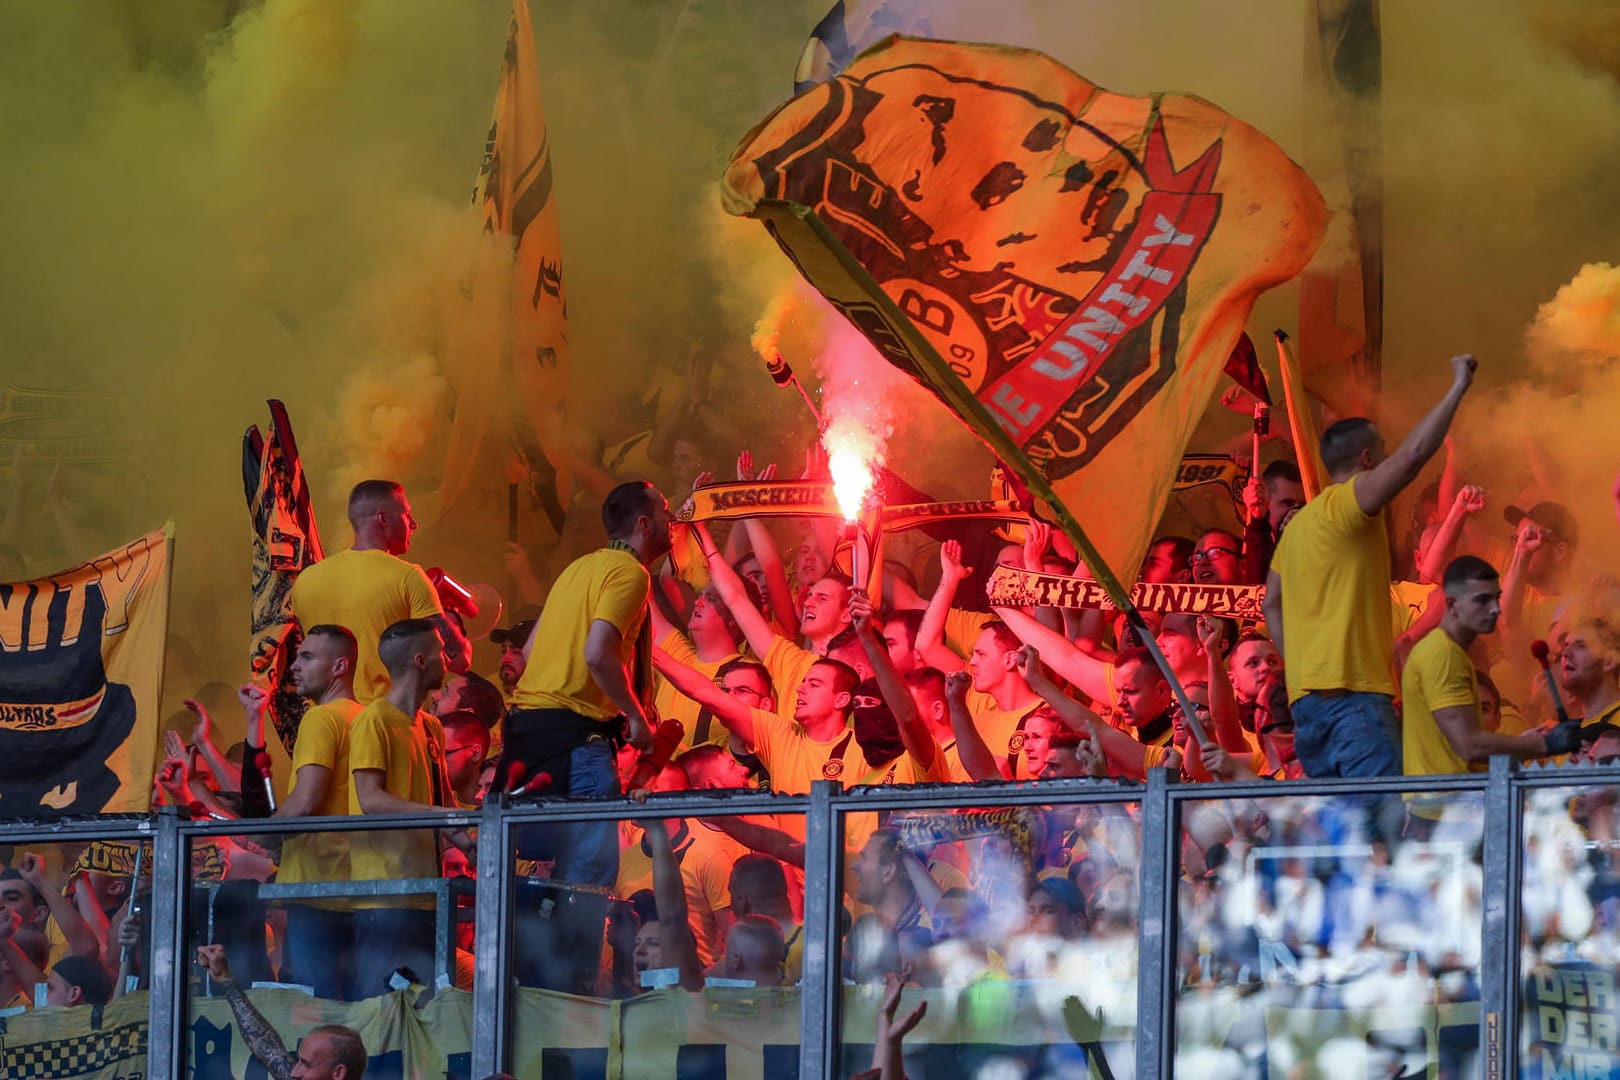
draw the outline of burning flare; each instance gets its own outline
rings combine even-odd
[[[853,418],[845,416],[833,419],[822,437],[828,455],[835,496],[846,521],[856,522],[874,483],[873,466],[881,454],[876,435]]]

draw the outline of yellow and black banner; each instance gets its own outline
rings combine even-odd
[[[168,621],[173,523],[66,571],[35,580],[0,584],[0,817],[30,818],[147,811],[155,767],[161,683]]]
[[[291,590],[297,574],[323,557],[307,476],[301,462],[288,413],[280,400],[269,400],[271,421],[266,433],[255,424],[245,432],[243,461],[245,496],[253,530],[251,623],[248,668],[254,677],[266,684],[271,694],[266,716],[290,756],[307,701],[290,685],[290,665],[302,640],[291,605]]]
[[[1265,590],[1263,585],[1212,585],[1189,583],[1136,583],[1130,591],[1131,601],[1140,611],[1207,615],[1252,621],[1263,621],[1262,604]],[[987,596],[992,606],[1011,607],[1039,606],[1056,608],[1113,610],[1115,606],[1100,583],[1092,580],[1002,566],[995,571],[987,585]]]
[[[1172,489],[1179,460],[1258,294],[1299,274],[1319,244],[1326,218],[1321,198],[1305,173],[1263,134],[1198,98],[1166,93],[1134,98],[1107,92],[1041,54],[1016,48],[890,37],[772,113],[747,135],[729,163],[722,194],[729,212],[760,218],[804,276],[892,363],[933,391],[1046,501],[1100,578],[1139,564]]]
[[[695,489],[689,507],[682,507],[677,521],[733,520],[754,517],[843,517],[830,482],[816,481],[775,481],[763,483],[753,482],[719,483]],[[1028,509],[1018,502],[1006,500],[963,501],[890,505],[882,507],[868,524],[880,524],[885,532],[900,531],[946,520],[987,520],[1017,522],[1027,519]],[[1217,482],[1219,477],[1212,476],[1199,482]]]
[[[1234,501],[1241,502],[1243,488],[1251,472],[1229,456],[1216,454],[1187,454],[1182,457],[1173,482],[1173,490],[1181,491],[1211,484],[1219,485],[1228,491]]]

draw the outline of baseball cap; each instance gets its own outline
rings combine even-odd
[[[489,635],[490,641],[498,645],[504,645],[510,643],[519,646],[526,644],[536,624],[536,619],[523,619],[506,628],[498,628],[491,631]]]
[[[70,985],[79,987],[86,1003],[93,1005],[105,1005],[110,998],[112,990],[111,977],[98,961],[88,957],[71,953],[58,961],[51,970]]]
[[[1509,524],[1517,528],[1521,520],[1527,517],[1539,525],[1555,534],[1558,539],[1574,545],[1578,538],[1578,523],[1568,508],[1559,503],[1551,501],[1543,501],[1535,504],[1527,511],[1512,505],[1505,508],[1504,517]]]

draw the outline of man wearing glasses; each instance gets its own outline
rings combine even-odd
[[[1200,584],[1236,585],[1244,583],[1244,572],[1242,543],[1234,534],[1222,529],[1211,529],[1202,534],[1191,557],[1191,568],[1194,581]]]
[[[354,680],[354,698],[363,706],[382,696],[389,688],[389,678],[377,650],[382,631],[400,621],[419,618],[432,619],[446,644],[445,666],[458,673],[466,670],[471,648],[459,626],[445,617],[435,588],[420,567],[404,559],[417,526],[402,485],[388,480],[366,480],[356,485],[349,498],[347,514],[355,536],[352,550],[332,554],[299,573],[290,596],[298,626],[337,625],[351,630],[359,647]]]

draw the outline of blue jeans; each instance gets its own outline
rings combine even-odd
[[[556,861],[552,877],[565,881],[612,887],[617,881],[619,870],[619,842],[617,821],[606,820],[598,822],[574,822],[561,827],[556,848]],[[570,754],[569,798],[617,798],[622,792],[612,744],[598,740],[576,748]]]
[[[356,954],[353,911],[325,909],[305,904],[289,904],[286,909],[287,929],[284,945],[282,980],[312,986],[316,997],[332,1000],[356,1000],[361,996],[356,985]]]
[[[375,908],[358,910],[354,914],[355,951],[355,984],[360,997],[378,996],[389,992],[388,980],[396,968],[407,967],[421,984],[434,988],[436,965],[434,953],[435,929],[435,913],[431,910]]]
[[[1402,774],[1401,741],[1391,696],[1361,691],[1327,694],[1312,691],[1291,706],[1295,724],[1295,752],[1307,776],[1314,778],[1398,776]]]

